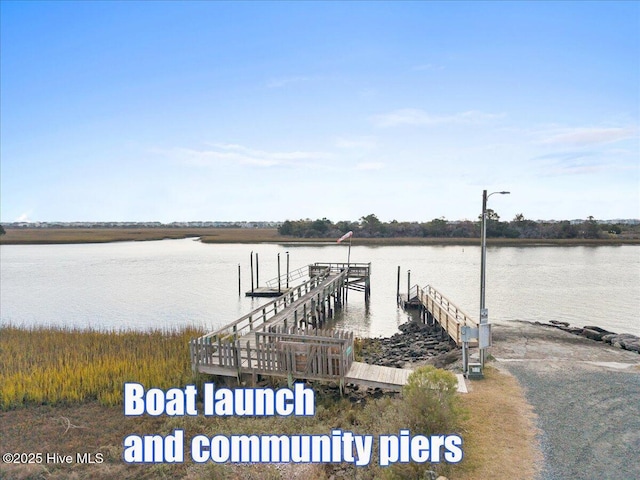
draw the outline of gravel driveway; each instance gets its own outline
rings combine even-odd
[[[543,480],[589,480],[610,479],[623,480],[640,479],[640,355],[553,329],[519,322],[508,327],[494,326],[494,345],[490,352],[496,359],[495,365],[513,374],[524,388],[527,400],[535,409],[540,435],[540,445],[544,459],[539,478]]]

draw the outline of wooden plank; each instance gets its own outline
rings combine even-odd
[[[366,386],[399,391],[406,384],[408,376],[412,371],[410,370],[366,364],[361,362],[353,362],[350,369],[345,376],[345,382],[349,383],[353,383]]]

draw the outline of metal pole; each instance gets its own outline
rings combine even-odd
[[[481,268],[480,291],[480,310],[482,311],[485,307],[485,279],[486,257],[486,216],[487,194],[487,190],[483,190],[483,197],[481,223]]]
[[[281,283],[280,260],[280,253],[278,253],[277,256],[278,275],[278,293],[281,293]]]
[[[407,273],[407,303],[411,302],[410,301],[410,270],[408,270]]]
[[[287,258],[286,261],[286,270],[287,274],[286,283],[286,287],[288,290],[289,286],[289,251],[286,251]]]
[[[401,272],[401,268],[402,267],[398,266],[397,275],[397,293],[396,295],[397,299],[397,303],[400,304],[400,292]]]
[[[507,191],[493,192],[487,195],[487,190],[483,190],[482,218],[481,235],[481,263],[480,310],[479,323],[483,324],[488,323],[488,318],[486,314],[485,294],[486,290],[485,286],[486,282],[486,236],[487,214],[487,201],[490,196],[494,194],[511,194]],[[485,359],[485,349],[481,347],[479,353],[481,366],[484,367]]]
[[[487,190],[483,190],[483,196],[481,224],[481,268],[480,291],[480,308],[479,323],[483,323],[484,316],[483,311],[485,308],[485,279],[486,271],[485,273],[486,265],[486,218],[487,194]],[[485,348],[479,348],[479,359],[482,366],[484,368],[485,358]]]
[[[256,288],[259,288],[259,261],[258,254],[257,251],[255,255],[256,261]]]
[[[239,263],[238,265],[238,294],[240,297],[241,293],[241,267]]]
[[[250,258],[251,278],[251,289],[252,295],[254,292],[254,277],[253,258],[253,251],[251,251]]]

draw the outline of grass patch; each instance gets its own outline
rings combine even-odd
[[[510,480],[516,478],[522,480],[530,480],[534,479],[542,458],[537,446],[535,420],[535,415],[526,401],[522,389],[515,378],[492,367],[486,367],[484,371],[485,380],[470,382],[470,393],[461,397],[462,405],[468,413],[462,425],[462,433],[464,440],[464,461],[451,467],[451,478],[458,480],[474,480],[482,478],[490,478],[496,480]]]
[[[81,402],[95,400],[104,405],[116,405],[122,402],[123,383],[135,381],[147,386],[168,388],[189,383],[192,379],[188,341],[202,334],[199,330],[189,328],[173,331],[128,332],[124,331],[102,331],[49,327],[19,328],[11,326],[1,326],[0,334],[0,410],[35,404],[49,404]]]

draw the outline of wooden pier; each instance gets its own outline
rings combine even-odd
[[[464,342],[463,327],[478,328],[478,323],[434,288],[428,285],[424,287],[420,287],[417,284],[408,291],[408,294],[398,294],[398,303],[406,309],[418,308],[424,322],[432,325],[436,322],[459,347]],[[477,345],[477,341],[471,341],[469,346],[473,346]]]
[[[254,379],[259,375],[281,376],[290,379],[322,380],[339,382],[341,386],[352,384],[396,390],[400,390],[407,380],[410,370],[370,365],[354,361],[354,348],[353,333],[324,329],[324,325],[347,300],[348,290],[363,292],[367,302],[370,297],[370,279],[371,267],[369,263],[315,263],[307,267],[308,279],[296,287],[291,287],[279,297],[221,328],[190,342],[191,362],[195,372],[240,378],[249,375]],[[280,290],[291,278],[279,278]]]

